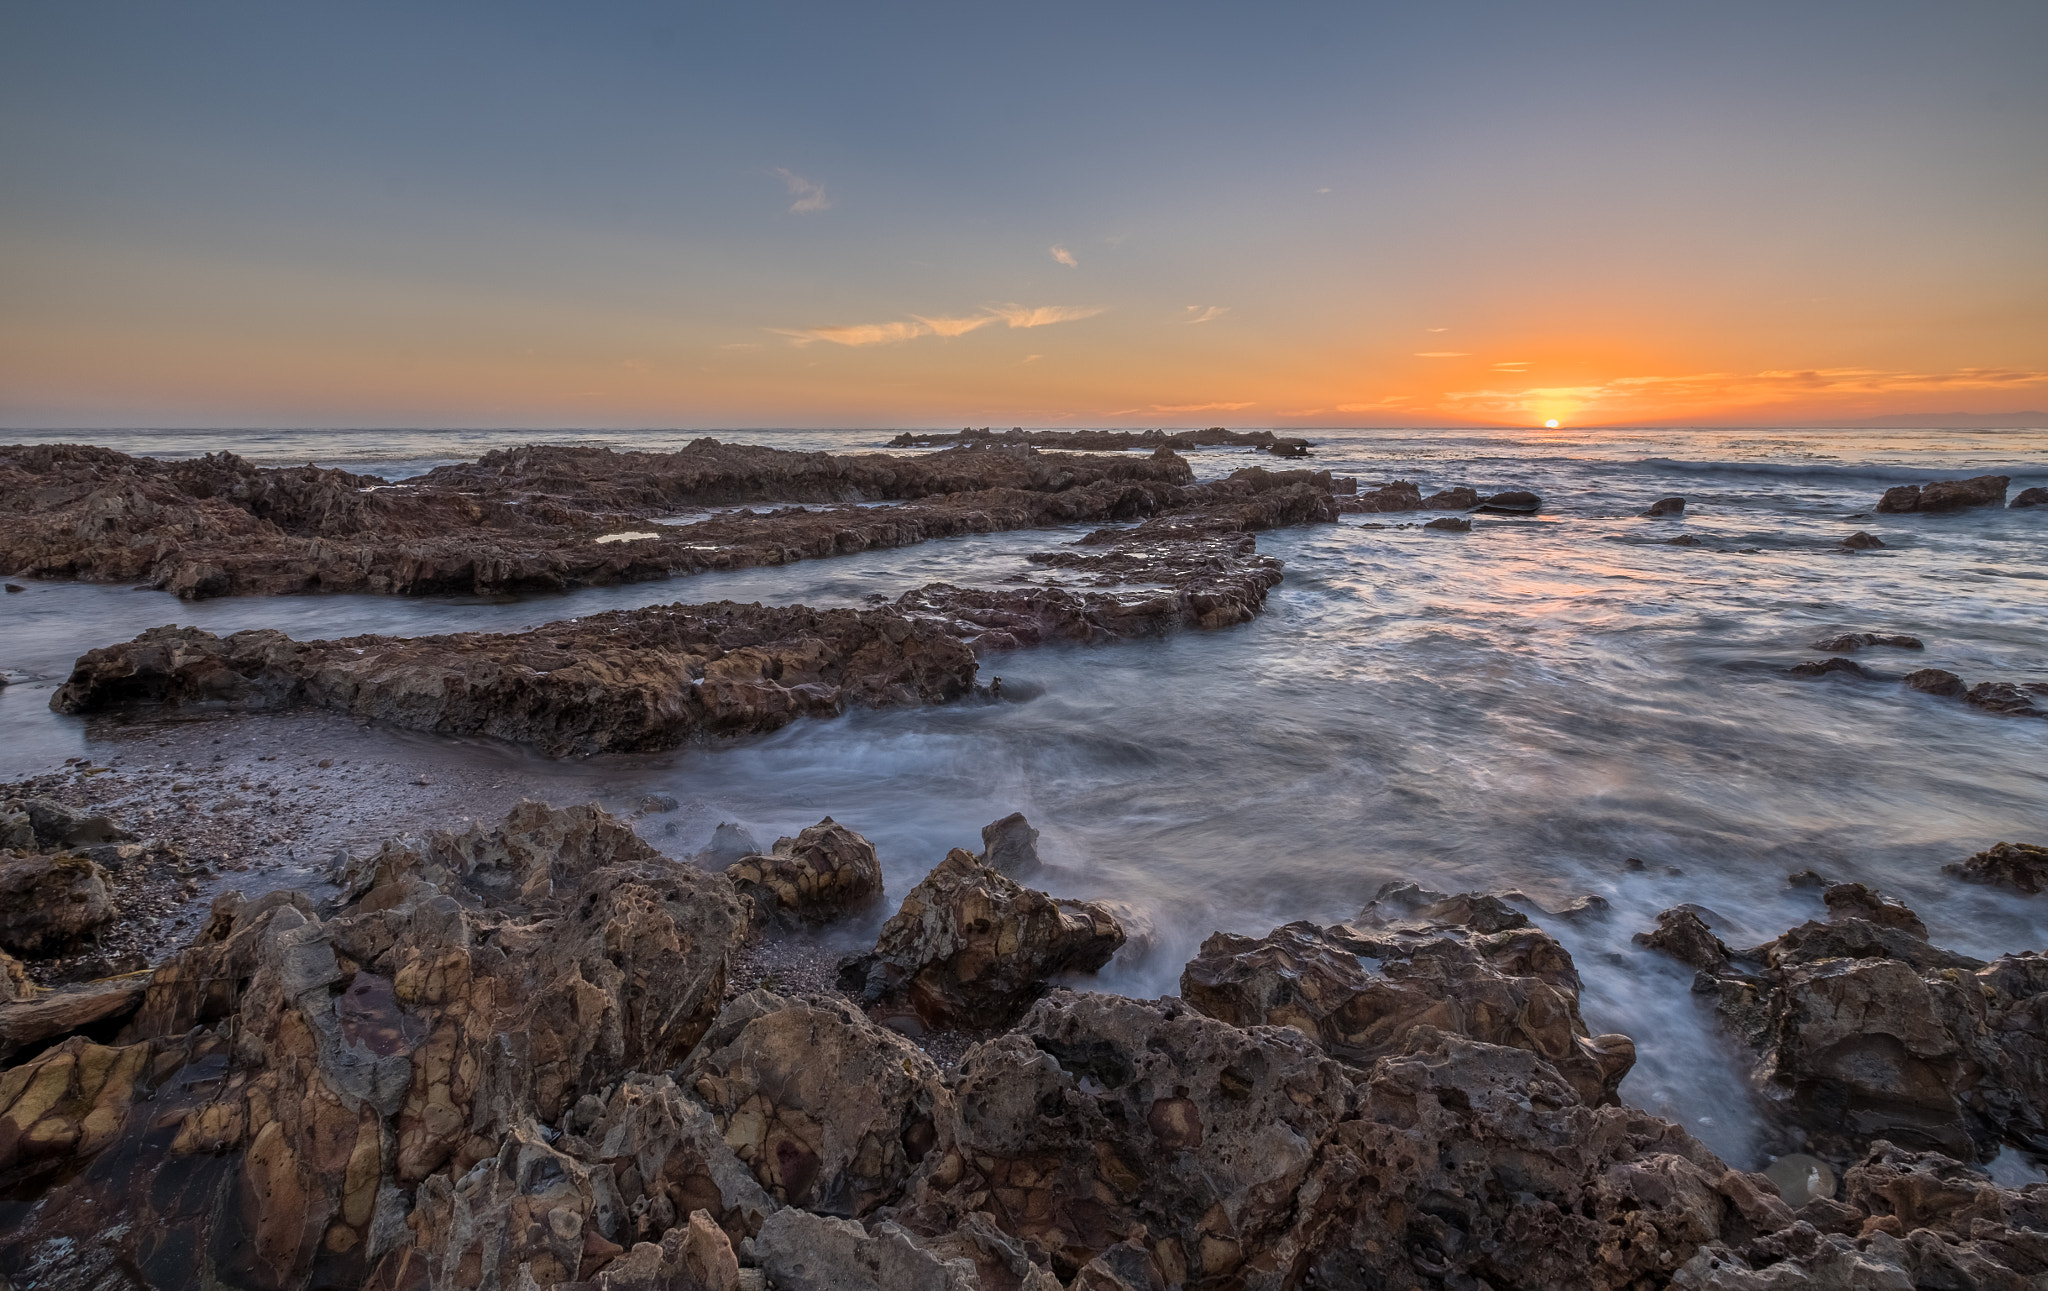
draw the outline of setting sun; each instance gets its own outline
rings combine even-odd
[[[1559,422],[1557,418],[1552,418],[1545,421],[1545,427],[1553,429],[1558,428]]]

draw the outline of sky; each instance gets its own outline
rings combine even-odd
[[[1384,4],[560,3],[11,2],[0,5],[0,426],[1256,426],[1789,424],[2048,408],[2048,4],[2035,0]]]

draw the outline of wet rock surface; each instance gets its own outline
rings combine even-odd
[[[2022,490],[2013,496],[2009,508],[2024,508],[2048,505],[2048,487],[2034,486]]]
[[[1333,1056],[1360,1067],[1407,1049],[1411,1032],[1419,1027],[1534,1052],[1545,1058],[1588,1104],[1613,1103],[1615,1088],[1634,1063],[1634,1047],[1624,1035],[1591,1036],[1578,1010],[1580,979],[1565,948],[1499,899],[1479,894],[1450,896],[1395,884],[1352,923],[1324,929],[1305,922],[1288,925],[1257,939],[1216,933],[1182,974],[1181,991],[1190,1005],[1234,1025],[1293,1026],[1314,1037]]]
[[[1964,480],[1937,481],[1926,485],[1908,485],[1888,488],[1874,508],[1879,513],[1938,513],[1971,507],[2003,505],[2010,477],[1995,475],[1986,475]]]
[[[724,445],[706,438],[672,454],[537,445],[498,452],[400,483],[319,468],[261,468],[226,453],[173,463],[70,444],[0,447],[0,568],[35,577],[144,582],[187,598],[336,590],[405,595],[524,593],[774,564],[1003,529],[1134,519],[1189,502],[1192,471],[1168,449],[1140,459],[1044,455],[1031,450],[846,456]],[[895,506],[743,510],[692,523],[647,525],[678,511],[753,500],[805,503],[902,502]]]
[[[1674,495],[1659,499],[1638,514],[1645,518],[1665,518],[1684,515],[1687,503],[1683,497]]]
[[[1988,964],[1932,945],[1922,920],[1904,903],[1857,884],[1833,884],[1823,891],[1827,920],[1809,922],[1760,947],[1732,950],[1688,913],[1668,910],[1642,939],[1700,971],[1693,990],[1712,998],[1730,1032],[1756,1056],[1750,1079],[1759,1093],[1797,1122],[1824,1156],[1846,1157],[1878,1138],[1971,1160],[1988,1160],[2007,1144],[2038,1152],[2048,1145],[2048,1025],[2048,959],[2035,952],[2005,955]]]
[[[1833,654],[1847,653],[1869,647],[1883,647],[1907,650],[1923,650],[1926,646],[1921,639],[1909,635],[1856,632],[1819,638],[1810,644],[1812,649]]]
[[[2048,847],[2003,841],[1962,861],[1943,866],[1943,872],[1968,882],[1999,887],[2025,895],[2034,895],[2048,889]]]
[[[1058,974],[1092,972],[1106,965],[1126,938],[1122,927],[1106,907],[1096,903],[1056,899],[1020,884],[961,849],[955,849],[904,897],[900,910],[883,925],[872,952],[850,958],[840,969],[840,986],[882,1015],[909,1012],[924,1026],[988,1028],[1014,1022]]]

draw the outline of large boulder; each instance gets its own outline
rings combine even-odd
[[[984,827],[981,832],[984,848],[979,858],[983,864],[1012,879],[1020,879],[1036,871],[1040,864],[1037,846],[1039,831],[1031,827],[1023,813],[1013,813]]]
[[[2037,506],[2048,506],[2048,487],[2034,486],[2022,490],[2014,496],[2009,504],[2011,508],[2027,508]]]
[[[83,944],[118,916],[100,866],[83,856],[65,853],[52,855],[0,856],[0,950],[30,958],[68,953]]]
[[[725,869],[726,878],[753,905],[755,923],[786,920],[803,923],[826,923],[880,896],[883,884],[880,864],[874,846],[865,838],[828,818],[804,830],[795,838],[780,838],[768,854],[742,856]]]
[[[1815,1147],[1838,1158],[1856,1155],[1878,1137],[1972,1161],[1990,1159],[2005,1143],[2048,1150],[2048,959],[2034,952],[2004,956],[1989,964],[1931,945],[1919,917],[1903,904],[1857,884],[1837,884],[1825,890],[1828,920],[1804,923],[1764,946],[1734,952],[1715,939],[1670,935],[1685,923],[1674,911],[1660,918],[1660,933],[1645,936],[1699,970],[1694,990],[1714,997],[1725,1022],[1756,1055],[1751,1078],[1757,1089],[1807,1131]]]
[[[1908,485],[1888,488],[1874,509],[1880,513],[1944,512],[1971,507],[2002,505],[2010,478],[2002,475],[1986,475],[1964,480],[1937,481],[1924,486]]]
[[[885,1012],[910,1012],[925,1026],[985,1029],[1003,1026],[1018,1018],[1056,974],[1094,971],[1106,964],[1125,940],[1121,926],[1107,909],[1094,903],[1056,899],[1022,886],[962,849],[955,849],[906,896],[899,911],[884,924],[872,953],[848,959],[841,967],[841,988],[858,993],[863,1003]]]
[[[950,1112],[951,1099],[935,1065],[921,1050],[836,998],[790,999],[757,989],[727,1004],[687,1064],[680,1083],[709,1111],[730,1149],[776,1201],[823,1213],[859,1218],[896,1199],[936,1141],[937,1123]]]
[[[36,845],[48,851],[134,841],[135,835],[123,829],[106,815],[81,810],[47,797],[33,796],[8,803],[0,812],[0,836],[0,845],[26,849]],[[26,822],[30,837],[22,837],[17,819]]]
[[[1192,1006],[1231,1024],[1292,1026],[1315,1038],[1331,1055],[1359,1067],[1407,1050],[1410,1031],[1423,1026],[1534,1052],[1553,1066],[1589,1104],[1613,1103],[1617,1086],[1634,1062],[1634,1046],[1624,1035],[1591,1036],[1577,1007],[1581,984],[1568,952],[1519,912],[1488,895],[1447,896],[1391,885],[1353,924],[1325,928],[1302,921],[1257,938],[1215,933],[1182,973],[1182,994]]]
[[[1238,1286],[1291,1217],[1296,1191],[1314,1168],[1318,1146],[1346,1112],[1352,1092],[1343,1070],[1305,1037],[1289,1029],[1232,1027],[1167,1000],[1156,1003],[1059,991],[1038,1002],[1012,1033],[981,1043],[962,1057],[936,1147],[897,1221],[922,1234],[949,1234],[978,1211],[1015,1239],[1049,1253],[1055,1272],[1068,1280],[1108,1250],[1135,1238],[1171,1285]]]

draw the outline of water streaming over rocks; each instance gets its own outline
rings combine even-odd
[[[1367,514],[1259,535],[1259,550],[1286,564],[1263,617],[1234,629],[1098,647],[1052,646],[983,660],[1017,702],[850,713],[725,746],[557,763],[501,748],[377,730],[351,732],[352,755],[438,763],[560,804],[596,797],[624,811],[663,794],[681,805],[637,822],[651,843],[678,857],[705,847],[722,821],[771,839],[832,816],[877,845],[890,909],[953,846],[973,847],[984,823],[1021,810],[1040,831],[1041,887],[1136,908],[1149,926],[1102,974],[1101,987],[1143,997],[1177,991],[1181,968],[1213,930],[1259,937],[1290,920],[1347,921],[1393,878],[1444,890],[1520,891],[1536,916],[1590,894],[1606,904],[1540,922],[1576,959],[1589,1028],[1632,1035],[1639,1055],[1620,1098],[1679,1122],[1739,1166],[1791,1149],[1755,1117],[1736,1055],[1683,966],[1630,940],[1667,908],[1690,903],[1728,945],[1755,945],[1821,913],[1820,889],[1786,882],[1796,870],[1870,884],[1908,900],[1938,945],[1981,958],[2048,945],[2048,899],[1960,883],[1940,869],[2000,841],[2048,842],[2048,721],[1998,715],[1885,679],[1932,667],[1975,682],[2048,682],[2048,509],[1977,508],[1942,515],[1873,513],[1886,487],[1997,473],[2018,490],[2048,481],[2048,436],[2016,432],[1319,433],[1310,466],[1421,489],[1531,490],[1544,500],[1534,517],[1475,515],[1470,532],[1424,530],[1431,513]],[[857,605],[935,580],[975,587],[1049,575],[1024,557],[1081,536],[1082,528],[946,539],[904,549],[524,600],[288,597],[181,603],[162,593],[39,582],[0,601],[1,780],[36,774],[69,757],[146,759],[145,723],[59,718],[45,707],[76,655],[160,624],[278,628],[298,638],[527,628],[554,619],[677,600]],[[536,435],[378,432],[372,435],[94,437],[122,451],[171,453],[227,446],[262,461],[312,461],[396,477]],[[1816,639],[1857,632],[1911,634],[1924,651],[1858,650],[1877,677],[1790,678]],[[769,432],[747,437],[786,448],[881,448],[882,433]],[[1202,480],[1269,458],[1229,449],[1186,452]],[[277,731],[278,718],[201,721],[208,732]],[[604,436],[620,446],[679,447],[681,435]],[[870,923],[839,934],[849,950],[872,942]],[[1684,511],[1650,519],[1638,513],[1673,495]],[[1884,546],[1850,552],[1841,540],[1860,530]]]

